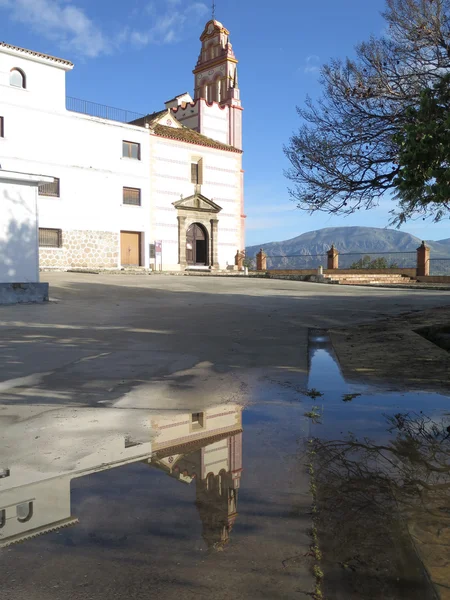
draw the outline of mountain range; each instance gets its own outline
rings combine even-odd
[[[414,253],[423,241],[408,233],[393,229],[386,229],[367,227],[334,227],[308,232],[288,240],[250,246],[246,248],[246,255],[249,259],[254,258],[261,246],[269,257],[268,268],[288,267],[297,268],[306,268],[312,266],[316,262],[324,263],[323,258],[320,262],[318,257],[323,257],[333,244],[338,250],[340,254],[361,255],[369,255],[373,256],[379,253],[392,253],[393,257],[388,259],[397,262],[402,258],[402,266],[408,266],[405,261],[411,262],[411,267],[415,261]],[[430,249],[432,258],[450,258],[450,237],[442,240],[426,242]],[[402,257],[394,253],[405,253]],[[286,259],[295,255],[295,259]]]

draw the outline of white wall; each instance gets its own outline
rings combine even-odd
[[[0,171],[0,283],[16,283],[39,282],[37,219],[37,182],[29,182],[11,179],[7,179],[7,174]]]
[[[219,141],[223,143],[230,144],[229,127],[229,109],[228,105],[222,106],[215,102],[210,105],[204,100],[199,100],[201,113],[200,120],[200,133],[206,136]]]
[[[67,229],[97,229],[107,231],[118,231],[122,229],[141,227],[143,223],[143,216],[149,204],[148,168],[149,162],[149,135],[146,129],[103,120],[68,112],[57,114],[48,113],[35,109],[1,105],[5,121],[5,137],[0,140],[0,160],[3,168],[37,173],[60,178],[60,198],[39,197],[40,226]],[[142,188],[142,207],[122,206],[123,186]],[[122,157],[122,140],[141,143],[141,161]]]
[[[0,93],[1,103],[14,104],[20,106],[32,106],[39,107],[48,111],[61,111],[65,109],[65,73],[71,66],[42,59],[38,57],[33,57],[22,52],[10,49],[0,48]],[[18,68],[24,72],[26,77],[26,89],[22,89],[11,86],[9,82],[11,69]]]
[[[219,264],[221,268],[234,264],[234,257],[241,244],[241,169],[242,155],[238,153],[214,149],[192,144],[181,143],[156,136],[151,136],[152,143],[151,154],[152,158],[151,181],[152,189],[151,236],[153,240],[163,240],[163,265],[165,269],[176,270],[178,266],[178,229],[177,212],[173,205],[182,195],[186,198],[194,193],[194,186],[191,182],[190,166],[192,159],[203,158],[204,182],[201,188],[201,193],[224,209],[218,214],[218,244]]]
[[[191,156],[203,157],[205,182],[201,192],[224,208],[219,215],[219,263],[222,268],[234,263],[234,256],[241,243],[241,210],[242,192],[240,178],[242,159],[240,154],[155,137],[144,128],[74,113],[65,109],[65,68],[7,53],[0,47],[0,116],[4,116],[4,137],[0,139],[0,163],[3,169],[42,174],[60,179],[60,197],[38,197],[39,227],[60,229],[64,232],[73,232],[69,257],[73,258],[73,239],[77,239],[78,231],[96,231],[114,234],[113,240],[118,240],[120,231],[140,231],[143,250],[143,266],[149,266],[149,244],[163,239],[163,267],[169,269],[178,269],[178,224],[173,202],[194,193],[190,180]],[[206,119],[201,125],[203,133],[221,141],[227,141],[229,107],[222,110],[216,103],[209,107],[202,100],[177,111],[192,126],[198,123],[200,106],[204,109]],[[40,253],[45,267],[81,266],[74,263],[68,265],[64,249],[52,249]],[[141,188],[141,207],[122,205],[123,186]],[[27,90],[16,89],[9,85],[9,72],[16,65],[27,74]],[[141,161],[122,158],[122,140],[136,142],[141,145]],[[115,253],[106,266],[110,268],[120,266],[120,253]]]
[[[204,411],[203,414],[204,419],[202,428],[196,428],[192,426],[191,419],[191,413],[180,413],[173,415],[156,415],[151,417],[151,425],[157,435],[156,439],[153,442],[153,451],[182,444],[194,439],[202,439],[231,431],[235,431],[242,426],[242,406],[234,404],[226,404],[213,407]],[[217,445],[223,446],[227,443],[223,441]]]
[[[41,174],[60,178],[60,197],[38,197],[39,227],[71,231],[82,230],[118,233],[122,230],[143,232],[142,240],[145,247],[149,226],[149,132],[143,128],[92,117],[68,111],[65,107],[65,71],[72,67],[48,59],[30,56],[15,50],[0,48],[0,114],[4,119],[4,137],[0,139],[0,163],[3,169]],[[122,158],[122,140],[136,142],[141,145],[141,161]],[[124,186],[141,189],[141,207],[122,205]],[[11,68],[19,68],[26,74],[26,89],[16,88],[8,84]],[[148,249],[143,255],[148,266]]]
[[[21,534],[25,535],[28,531],[42,527],[48,527],[70,517],[70,478],[66,476],[38,482],[0,492],[0,510],[5,510],[6,522],[0,530],[0,545],[10,537]],[[33,513],[29,521],[21,522],[17,520],[17,504],[33,502]]]

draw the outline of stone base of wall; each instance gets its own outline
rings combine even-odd
[[[450,284],[450,276],[418,276],[417,280],[422,283],[447,284]]]
[[[41,303],[49,300],[49,283],[35,283],[0,283],[0,305],[23,303]]]
[[[118,268],[119,262],[119,234],[114,232],[81,230],[70,230],[62,232],[62,248],[40,248],[39,253],[40,269],[91,268]]]

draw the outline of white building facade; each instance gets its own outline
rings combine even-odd
[[[242,112],[237,84],[236,60],[229,43],[227,30],[217,21],[209,21],[202,35],[202,51],[195,71],[195,97],[184,94],[166,103],[165,110],[143,117],[67,98],[65,92],[66,74],[74,67],[69,61],[0,43],[0,164],[3,169],[45,175],[52,181],[40,186],[38,196],[40,267],[47,269],[149,267],[178,271],[191,267],[224,269],[233,264],[236,251],[244,248],[242,145]]]

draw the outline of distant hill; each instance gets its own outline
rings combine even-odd
[[[378,253],[393,253],[385,258],[391,263],[395,262],[399,266],[414,266],[415,259],[413,254],[396,255],[395,253],[414,253],[421,243],[420,239],[408,233],[392,229],[386,229],[366,227],[333,227],[309,232],[288,240],[246,247],[246,254],[248,258],[253,258],[262,247],[270,258],[268,268],[290,267],[295,268],[311,268],[325,263],[325,255],[333,243],[341,254],[354,254],[346,258],[342,257],[340,267],[349,267],[351,263],[358,259],[358,255],[367,255],[374,256]],[[432,257],[450,258],[450,238],[444,240],[427,242],[431,249]],[[287,258],[295,255],[301,255],[294,258]]]

